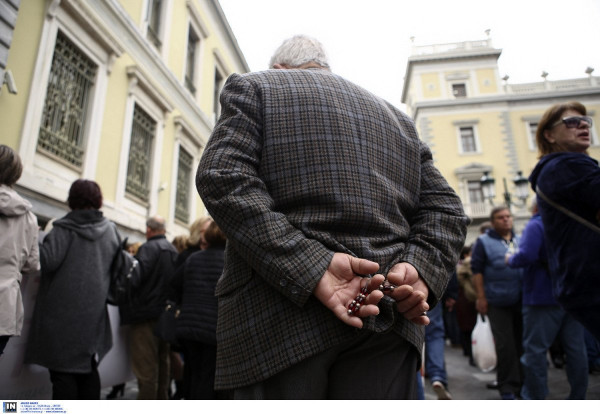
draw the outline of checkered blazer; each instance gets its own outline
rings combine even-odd
[[[356,85],[324,69],[303,70],[272,70],[229,77],[221,96],[223,111],[204,152],[196,177],[197,189],[209,212],[228,237],[225,268],[216,290],[219,302],[217,332],[218,349],[215,388],[220,389],[236,388],[259,382],[308,357],[354,337],[357,331],[341,322],[311,294],[327,267],[336,251],[378,262],[384,275],[397,262],[410,262],[430,288],[430,303],[435,304],[444,291],[464,241],[468,219],[464,214],[460,200],[434,166],[429,149],[418,137],[412,120],[391,105]],[[407,321],[395,310],[393,301],[386,297],[380,304],[381,314],[365,321],[365,328],[379,332],[394,331],[420,350],[423,342],[424,329]]]

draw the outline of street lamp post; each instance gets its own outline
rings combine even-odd
[[[508,190],[506,178],[503,177],[504,194],[503,194],[505,203],[510,211],[512,205],[516,205],[520,207],[525,205],[529,194],[528,191],[528,180],[522,175],[522,171],[518,171],[517,175],[512,180],[516,187],[516,191],[514,195],[518,201],[513,201],[513,195]],[[494,205],[493,200],[495,197],[495,179],[489,175],[489,172],[485,172],[480,181],[484,198],[488,199],[491,205]]]

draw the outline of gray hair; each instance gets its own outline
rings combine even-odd
[[[316,39],[303,35],[296,35],[284,41],[275,52],[271,58],[268,68],[274,68],[274,64],[285,64],[293,68],[297,68],[305,64],[313,62],[322,67],[329,69],[329,60],[326,52],[322,44]]]
[[[146,225],[147,227],[156,232],[161,232],[166,230],[164,217],[163,218],[159,216],[155,216],[148,219],[147,218]]]

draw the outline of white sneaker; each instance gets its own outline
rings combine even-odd
[[[438,400],[452,400],[452,396],[441,381],[434,381],[432,384],[433,389],[437,395],[438,396]]]

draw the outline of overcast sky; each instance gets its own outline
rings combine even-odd
[[[493,46],[502,50],[499,62],[500,76],[509,75],[509,83],[540,82],[542,70],[549,73],[548,80],[586,77],[585,70],[589,65],[597,70],[593,74],[600,77],[600,0],[573,0],[569,1],[539,0],[506,0],[500,1],[460,0],[218,0],[252,71],[266,69],[271,55],[283,40],[297,34],[306,34],[318,38],[328,51],[333,71],[362,86],[400,107],[400,98],[407,59],[410,53],[410,37],[414,36],[416,45],[486,39],[485,29],[490,29]]]

